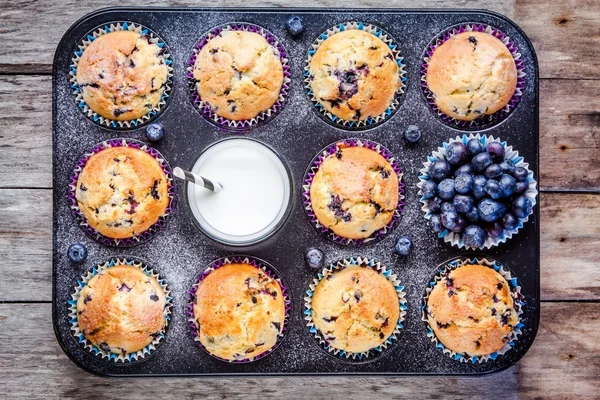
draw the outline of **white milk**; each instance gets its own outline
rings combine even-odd
[[[199,227],[212,238],[223,243],[234,245],[245,245],[255,243],[266,238],[275,230],[282,219],[288,215],[291,195],[291,181],[286,168],[279,157],[269,148],[253,139],[235,138],[218,142],[207,149],[200,157],[192,168],[193,173],[217,182],[223,186],[223,190],[216,193],[194,184],[187,182],[187,195],[188,205]]]

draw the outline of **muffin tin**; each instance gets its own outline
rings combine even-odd
[[[503,138],[526,159],[535,175],[539,178],[538,77],[537,62],[533,47],[519,27],[502,15],[476,10],[239,9],[115,8],[97,11],[80,20],[65,34],[56,51],[53,71],[53,176],[54,180],[53,269],[53,323],[59,343],[74,363],[93,373],[112,376],[209,375],[377,374],[382,375],[423,374],[480,374],[501,370],[515,364],[533,343],[539,320],[539,205],[519,233],[505,243],[478,254],[462,251],[438,239],[423,217],[417,187],[419,170],[428,154],[449,139],[469,132],[443,123],[430,108],[420,86],[422,56],[432,40],[451,26],[468,23],[490,24],[509,36],[519,47],[527,79],[520,102],[507,118],[480,132]],[[160,232],[154,238],[127,249],[102,245],[88,237],[78,225],[70,210],[69,181],[79,157],[99,142],[123,137],[145,141],[143,128],[124,130],[108,129],[93,122],[80,111],[71,93],[69,67],[78,44],[89,31],[114,21],[132,21],[152,29],[167,43],[173,60],[173,84],[170,102],[155,119],[165,127],[165,139],[153,145],[172,166],[191,167],[204,147],[232,134],[204,120],[191,100],[185,71],[197,41],[210,29],[227,23],[244,22],[260,25],[273,34],[287,50],[291,75],[289,94],[281,111],[272,119],[244,133],[273,147],[290,165],[294,187],[292,212],[284,227],[264,243],[240,249],[219,245],[202,234],[194,225],[181,200]],[[267,357],[245,364],[225,363],[206,354],[195,342],[187,321],[186,306],[195,277],[213,260],[242,253],[254,256],[274,265],[287,282],[292,303],[289,326],[282,344]],[[329,355],[312,339],[303,317],[303,298],[317,272],[304,266],[303,253],[310,246],[324,250],[327,263],[354,256],[377,258],[398,277],[406,291],[407,308],[400,340],[378,358],[351,363]],[[380,241],[353,246],[340,245],[315,232],[303,209],[302,184],[305,171],[319,151],[334,141],[357,137],[380,143],[392,153],[403,172],[405,203],[398,225]],[[437,267],[451,257],[493,257],[509,268],[519,280],[525,304],[520,335],[513,349],[498,358],[481,363],[459,362],[440,352],[428,337],[421,317],[422,295]],[[383,28],[398,43],[407,73],[405,96],[394,115],[374,129],[341,129],[322,119],[304,90],[304,68],[308,50],[316,37],[331,27],[349,21],[360,21]],[[134,256],[148,261],[168,283],[173,299],[172,318],[164,341],[151,357],[132,363],[115,363],[93,356],[82,347],[70,331],[68,302],[76,282],[90,267],[114,257]],[[85,242],[89,256],[83,264],[70,263],[66,251],[72,242]],[[411,235],[416,246],[409,257],[394,255],[394,242],[402,233]],[[295,38],[285,30],[285,21],[293,14],[303,17],[306,30]],[[402,132],[411,123],[420,126],[423,136],[418,144],[409,146],[402,138]],[[184,200],[183,185],[177,185],[175,197]]]

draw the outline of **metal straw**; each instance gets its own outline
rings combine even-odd
[[[184,170],[179,167],[174,167],[173,172],[174,176],[178,178],[195,184],[203,187],[214,192],[219,192],[223,190],[223,186],[217,182],[212,181],[208,179],[195,174],[189,171]]]

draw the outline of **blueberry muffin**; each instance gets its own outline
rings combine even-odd
[[[348,352],[357,353],[365,352],[382,344],[392,335],[400,315],[400,310],[398,296],[392,283],[372,268],[356,266],[350,266],[339,270],[335,270],[325,275],[316,286],[311,301],[313,322],[325,341],[334,348]]]
[[[132,147],[110,147],[92,155],[86,163],[78,178],[75,195],[80,210],[89,226],[102,235],[114,239],[125,239],[138,235],[147,230],[165,214],[170,201],[168,194],[169,183],[163,169],[155,158],[143,151]]]
[[[452,271],[446,276],[436,283],[429,296],[427,303],[427,313],[428,323],[441,343],[449,349],[455,352],[475,356],[488,355],[501,349],[509,341],[508,336],[517,323],[518,318],[513,303],[508,283],[498,272],[488,266],[467,264]]]
[[[401,86],[401,82],[398,65],[390,48],[378,37],[370,33],[360,30],[347,30],[332,35],[322,43],[310,60],[309,73],[309,84],[317,101],[329,112],[345,121],[360,121],[383,114],[391,103]]]
[[[93,344],[105,352],[123,354],[136,352],[141,350],[152,342],[164,327],[166,322],[164,312],[166,304],[166,295],[162,287],[155,278],[147,275],[137,267],[126,265],[117,265],[103,270],[89,280],[86,286],[82,288],[77,303],[77,318],[79,327],[84,336]]]
[[[433,94],[437,107],[445,114],[458,120],[470,121],[487,114],[493,114],[505,107],[515,92],[517,83],[517,69],[510,51],[502,42],[491,34],[480,32],[465,32],[453,36],[435,49],[428,63],[426,78],[427,85]]]
[[[231,361],[253,358],[271,349],[276,343],[283,330],[286,311],[284,298],[280,285],[262,270],[249,264],[235,263],[225,265],[213,271],[201,281],[197,289],[193,311],[200,341],[207,351],[218,357]]]
[[[310,197],[313,211],[319,222],[339,236],[350,239],[363,239],[368,238],[375,232],[391,222],[399,201],[399,178],[385,158],[375,151],[364,147],[354,146],[348,146],[342,143],[338,145],[337,152],[325,158],[313,179],[310,189]]]
[[[227,30],[220,33],[206,44],[197,55],[193,70],[193,77],[196,81],[196,87],[199,95],[203,102],[207,103],[218,116],[231,120],[243,120],[252,119],[273,106],[278,99],[284,79],[284,74],[279,51],[268,43],[266,39],[258,33],[234,30]]]
[[[107,119],[122,121],[134,120],[143,116],[158,106],[166,86],[168,75],[168,69],[163,55],[166,50],[149,41],[149,37],[133,31],[115,31],[96,38],[84,51],[77,65],[76,80],[86,104],[96,113]]]

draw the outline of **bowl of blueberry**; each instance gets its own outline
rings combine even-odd
[[[533,212],[537,195],[537,184],[529,167],[520,154],[505,142],[490,136],[477,134],[455,138],[445,143],[430,155],[420,171],[418,187],[422,209],[433,230],[445,241],[462,248],[473,249],[482,249],[489,248],[504,242],[518,232]]]

